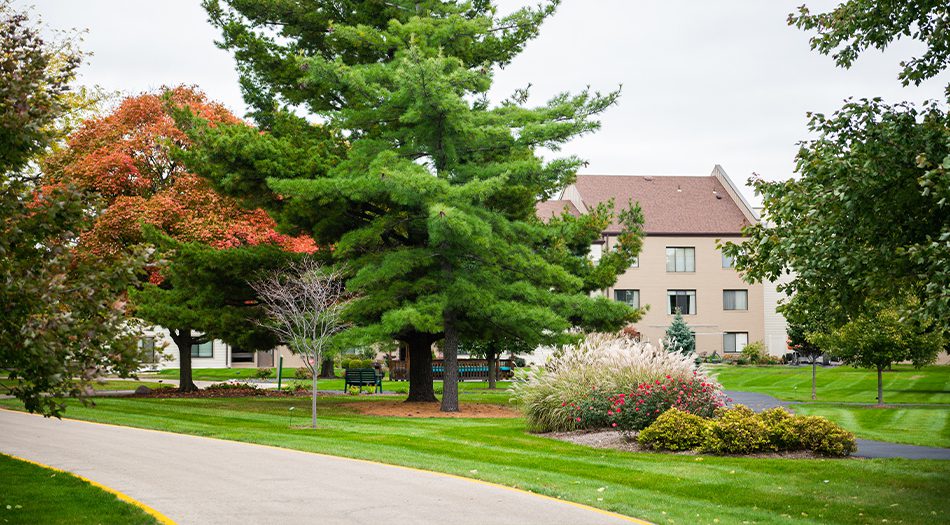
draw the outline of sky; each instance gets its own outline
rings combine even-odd
[[[809,50],[809,34],[788,26],[786,16],[805,0],[565,0],[557,13],[542,26],[541,33],[510,66],[498,72],[491,96],[496,101],[531,83],[531,103],[541,103],[558,93],[590,88],[607,92],[622,86],[620,101],[602,116],[602,130],[569,143],[560,153],[578,155],[590,163],[579,173],[596,174],[706,175],[719,163],[739,186],[755,173],[773,181],[793,176],[797,142],[807,138],[807,112],[832,113],[849,97],[880,97],[889,102],[941,99],[950,76],[947,72],[918,86],[902,87],[897,79],[900,61],[918,54],[921,44],[902,40],[884,52],[866,51],[850,71],[835,67],[833,59]],[[194,85],[241,116],[245,111],[231,54],[214,46],[219,33],[207,22],[199,0],[13,0],[16,7],[30,6],[49,28],[86,30],[82,48],[91,54],[82,69],[79,82],[129,94],[180,84]],[[499,0],[500,12],[507,12],[535,1]],[[830,9],[836,1],[807,0],[813,12]],[[759,201],[746,185],[743,192],[754,203]]]

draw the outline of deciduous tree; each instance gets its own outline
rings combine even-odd
[[[90,228],[83,232],[79,245],[80,254],[89,259],[109,259],[123,254],[144,242],[142,224],[148,225],[179,242],[196,242],[219,250],[251,245],[272,244],[293,252],[312,252],[317,248],[308,236],[294,237],[277,233],[277,224],[261,209],[244,209],[234,200],[216,193],[207,181],[187,171],[173,153],[189,146],[189,138],[177,125],[170,112],[186,107],[212,126],[227,124],[245,126],[221,105],[208,101],[204,95],[192,88],[179,87],[125,99],[112,114],[88,121],[69,138],[68,146],[50,157],[44,164],[44,170],[50,175],[51,187],[68,184],[102,197],[105,205]],[[180,367],[180,390],[195,390],[191,377],[191,347],[213,337],[233,341],[251,338],[240,333],[215,333],[212,329],[223,325],[213,322],[218,308],[228,309],[230,299],[221,294],[208,291],[197,301],[185,292],[170,290],[167,283],[139,296],[146,304],[137,311],[148,321],[166,326],[179,351]],[[176,271],[176,284],[187,289],[203,288],[199,282],[186,286],[187,271]],[[160,285],[164,280],[163,269],[158,265],[151,267],[150,283]],[[210,310],[200,312],[194,308],[198,302]],[[158,300],[180,302],[176,304],[157,305]],[[165,262],[174,262],[172,254],[166,253]],[[231,328],[240,329],[241,325],[230,323]]]
[[[4,389],[23,401],[27,410],[58,417],[65,408],[63,398],[86,395],[90,381],[107,372],[125,377],[133,375],[140,361],[133,326],[128,325],[123,290],[137,278],[135,269],[145,262],[141,252],[113,261],[77,258],[71,248],[77,241],[77,233],[89,224],[88,210],[96,204],[68,185],[40,191],[44,179],[34,166],[61,140],[80,99],[70,86],[81,57],[72,40],[47,41],[25,14],[14,11],[7,1],[0,2],[0,191],[0,343],[0,367],[13,383]]]

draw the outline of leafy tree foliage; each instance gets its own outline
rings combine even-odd
[[[500,17],[491,2],[418,2],[410,7],[396,3],[338,2],[205,2],[212,21],[222,29],[224,47],[234,50],[242,71],[245,97],[257,107],[256,118],[272,133],[263,137],[244,133],[235,148],[219,148],[237,133],[196,125],[194,135],[201,146],[192,156],[194,170],[213,179],[223,191],[277,197],[282,220],[312,231],[318,242],[334,244],[334,256],[353,270],[347,286],[360,296],[346,312],[356,326],[348,335],[369,342],[395,338],[407,342],[410,350],[410,400],[433,400],[430,363],[432,342],[442,339],[446,366],[443,410],[457,411],[456,356],[459,339],[479,339],[491,329],[496,336],[533,344],[559,342],[573,325],[617,329],[638,313],[621,303],[588,296],[589,286],[629,262],[639,249],[639,210],[619,214],[624,231],[621,248],[599,267],[586,259],[590,238],[601,233],[599,219],[563,219],[550,226],[535,219],[535,201],[548,198],[571,181],[582,160],[571,157],[544,162],[535,152],[539,147],[555,150],[570,139],[597,129],[596,116],[615,102],[618,93],[561,94],[542,106],[527,108],[527,91],[520,91],[497,105],[487,99],[495,68],[508,64],[538,32],[541,22],[553,13],[556,1]],[[295,159],[317,150],[317,141],[288,136],[285,129],[305,130],[292,117],[272,111],[278,100],[302,106],[326,120],[328,129],[346,140],[346,148],[324,147],[340,156],[323,174],[275,170],[277,152],[291,150]],[[324,128],[311,125],[311,136],[326,135]],[[564,240],[554,232],[572,234]]]
[[[23,401],[27,410],[58,417],[64,409],[63,398],[81,396],[87,392],[90,381],[107,372],[127,377],[135,372],[140,358],[133,327],[127,324],[126,305],[121,292],[137,278],[135,269],[145,264],[141,252],[116,261],[77,258],[71,247],[78,241],[77,235],[88,223],[87,212],[92,203],[80,193],[67,186],[38,191],[34,163],[62,138],[65,123],[76,109],[78,98],[69,88],[81,56],[71,42],[47,42],[24,14],[13,11],[6,1],[0,5],[0,175],[0,306],[0,366],[14,383],[4,389]]]
[[[832,116],[812,115],[809,128],[819,138],[803,143],[797,157],[798,180],[771,182],[759,179],[752,181],[757,191],[764,196],[765,215],[770,226],[756,225],[746,229],[747,241],[723,249],[736,259],[736,267],[752,280],[776,279],[786,271],[795,271],[795,276],[784,289],[787,294],[803,294],[813,309],[824,309],[832,327],[847,321],[851,313],[860,311],[866,300],[886,301],[907,292],[920,300],[903,304],[915,310],[904,313],[923,319],[933,318],[942,327],[950,326],[950,230],[950,117],[935,103],[916,108],[908,104],[888,105],[878,100],[849,102]]]
[[[818,343],[832,350],[837,357],[856,367],[876,369],[878,378],[878,404],[884,405],[882,373],[895,362],[910,361],[917,367],[933,363],[945,343],[945,331],[926,322],[909,321],[901,317],[901,310],[892,303],[884,305],[875,305],[831,333],[818,336]]]
[[[788,17],[789,24],[805,30],[816,30],[818,34],[810,39],[811,47],[826,55],[832,55],[839,66],[849,68],[863,51],[870,48],[881,50],[902,37],[907,37],[923,42],[927,49],[922,55],[901,63],[900,79],[904,85],[917,84],[940,73],[950,61],[950,7],[945,0],[847,0],[828,12],[813,14],[805,4]]]
[[[277,233],[275,221],[262,209],[244,209],[238,202],[215,192],[207,181],[187,171],[173,152],[189,146],[190,140],[177,126],[171,112],[185,107],[213,126],[228,124],[246,127],[222,106],[207,100],[204,95],[191,88],[179,87],[156,94],[145,94],[124,100],[113,113],[87,122],[69,138],[68,145],[45,160],[44,170],[49,176],[48,189],[70,184],[103,199],[104,208],[97,213],[94,224],[83,232],[79,244],[80,255],[88,259],[109,259],[121,256],[145,241],[141,225],[145,224],[181,243],[197,243],[225,251],[221,254],[202,254],[199,245],[187,246],[187,253],[164,252],[164,265],[151,265],[149,280],[154,285],[136,296],[141,303],[137,314],[152,323],[168,327],[179,352],[181,374],[180,390],[195,390],[191,377],[191,347],[215,336],[249,350],[262,348],[256,343],[274,345],[273,338],[254,333],[254,325],[234,318],[231,301],[253,296],[240,270],[247,271],[245,256],[228,248],[269,244],[294,252],[314,252],[317,247],[308,236],[293,237]],[[159,241],[159,246],[172,250],[185,249],[182,245]],[[189,264],[195,267],[170,268],[166,265]],[[237,253],[231,265],[223,259]],[[170,289],[173,281],[180,289]],[[166,282],[166,274],[175,278]],[[211,285],[222,285],[217,291]]]
[[[671,352],[679,352],[685,354],[689,354],[695,352],[695,336],[685,321],[678,308],[672,322],[666,333],[665,347]]]

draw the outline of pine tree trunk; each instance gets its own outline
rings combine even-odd
[[[319,377],[321,378],[330,379],[335,378],[334,362],[332,357],[324,357],[321,362]]]
[[[878,406],[884,406],[883,393],[883,386],[882,377],[883,367],[878,365],[877,370],[877,382],[878,392],[877,396],[878,402]]]
[[[432,338],[426,334],[414,333],[405,339],[408,348],[409,362],[409,391],[406,402],[437,402],[433,387],[432,360]]]
[[[444,342],[443,347],[443,393],[441,407],[441,412],[459,412],[458,393],[458,363],[457,359],[458,343],[458,332],[455,323],[454,312],[447,308],[444,312],[443,319]]]
[[[811,399],[816,401],[816,375],[817,361],[817,357],[814,357],[812,361],[812,390]]]
[[[488,389],[492,390],[496,389],[497,373],[497,365],[498,357],[493,347],[486,350],[486,357],[488,365]]]
[[[185,329],[169,330],[173,341],[179,349],[179,361],[180,365],[179,374],[179,386],[178,390],[181,392],[193,392],[199,390],[193,382],[192,373],[192,363],[191,348],[194,343],[195,339],[191,334],[191,328],[183,328]]]

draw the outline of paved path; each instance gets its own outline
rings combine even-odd
[[[909,445],[862,439],[856,439],[858,450],[853,456],[867,458],[894,458],[950,460],[950,449],[944,448]],[[759,411],[780,406],[786,407],[801,403],[783,401],[769,395],[757,393],[734,391],[725,391],[726,395],[733,399],[732,404],[743,404],[754,410]]]
[[[542,523],[546,525],[645,523],[568,503],[461,478],[379,464],[235,442],[69,420],[49,419],[0,409],[0,451],[69,471],[106,485],[148,505],[181,524],[288,523],[316,522],[325,525],[361,523],[478,525]]]

